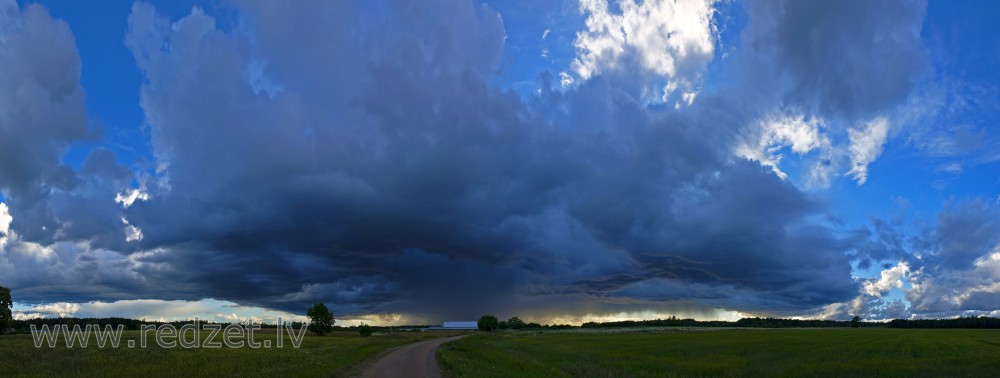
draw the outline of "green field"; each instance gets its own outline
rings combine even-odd
[[[528,332],[472,336],[441,346],[437,356],[448,375],[462,377],[580,377],[747,376],[759,377],[782,376],[924,376],[928,377],[995,376],[1000,373],[1000,330],[974,330],[962,329],[940,330],[871,328],[873,329],[737,329],[702,331],[681,329],[623,333],[606,330],[595,332],[549,332],[537,334]]]
[[[289,338],[285,335],[284,348],[254,349],[248,347],[228,349],[177,348],[165,349],[156,346],[155,341],[147,340],[147,348],[126,348],[127,340],[139,340],[139,331],[125,331],[118,349],[98,349],[92,336],[88,348],[66,348],[62,338],[56,348],[49,348],[47,344],[40,348],[35,348],[31,336],[26,334],[0,336],[0,377],[21,376],[53,377],[58,376],[120,376],[124,377],[195,376],[266,376],[325,377],[343,375],[358,364],[392,347],[420,340],[442,336],[435,333],[405,332],[390,336],[361,337],[355,332],[335,332],[324,337],[306,335],[299,349],[292,348]],[[276,337],[272,329],[271,334],[255,334],[255,341],[272,340],[272,346]]]
[[[630,329],[598,329],[480,334],[446,344],[437,353],[447,375],[462,377],[532,377],[751,376],[995,376],[1000,369],[1000,330],[860,329],[726,329],[638,328]],[[125,332],[120,349],[97,348],[92,337],[89,348],[66,348],[61,339],[57,348],[34,348],[31,335],[9,335],[0,337],[0,376],[132,376],[340,376],[358,372],[361,365],[391,347],[445,335],[437,333],[403,333],[362,338],[355,333],[340,332],[324,337],[307,335],[300,349],[291,348],[287,334],[284,348],[163,349],[153,344],[146,348],[125,348],[127,340],[139,340],[139,331]],[[275,335],[256,334],[257,341],[275,340]]]

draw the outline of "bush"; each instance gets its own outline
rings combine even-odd
[[[499,328],[499,322],[496,316],[492,315],[483,315],[478,321],[477,326],[480,331],[486,331],[493,332]]]
[[[362,324],[357,327],[359,335],[363,337],[368,337],[372,335],[374,331],[373,327],[369,325],[365,324]]]
[[[515,316],[516,317],[512,317],[506,322],[509,327],[509,328],[514,329],[516,330],[521,329],[526,327],[526,323],[517,317]]]

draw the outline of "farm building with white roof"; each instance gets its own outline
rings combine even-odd
[[[426,328],[429,330],[478,330],[478,323],[475,321],[446,321],[441,326],[437,326]]]

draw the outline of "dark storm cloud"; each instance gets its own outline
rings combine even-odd
[[[488,83],[502,55],[504,32],[499,15],[488,7],[465,2],[393,2],[386,4],[299,3],[294,6],[241,2],[240,35],[219,29],[212,18],[198,11],[172,25],[147,5],[134,7],[127,41],[147,79],[142,100],[170,184],[152,190],[153,199],[130,206],[127,218],[143,230],[142,249],[162,248],[164,266],[144,273],[162,282],[181,282],[201,288],[191,293],[298,311],[307,303],[325,299],[346,312],[411,312],[440,315],[448,306],[468,317],[504,302],[515,306],[531,297],[592,295],[610,302],[623,293],[638,299],[700,298],[696,293],[715,290],[711,305],[735,309],[772,308],[792,312],[850,298],[857,291],[841,241],[813,218],[824,207],[756,163],[730,160],[728,141],[739,124],[724,110],[732,100],[708,98],[705,103],[719,107],[652,113],[614,82],[599,76],[566,93],[549,89],[527,102]]]
[[[64,21],[52,19],[44,8],[38,5],[27,5],[22,11],[14,2],[0,2],[0,64],[3,68],[0,72],[0,188],[14,220],[10,228],[20,242],[35,242],[47,245],[57,241],[88,241],[94,247],[125,249],[120,209],[114,202],[115,194],[132,181],[132,172],[117,164],[113,153],[100,148],[94,150],[77,173],[60,162],[62,155],[73,142],[92,142],[100,138],[100,130],[87,125],[84,92],[79,83],[81,63],[70,28]]]
[[[25,239],[51,241],[59,225],[47,203],[51,191],[69,191],[75,186],[77,180],[73,171],[59,163],[61,152],[72,142],[87,137],[86,115],[83,92],[79,85],[80,63],[73,36],[65,22],[52,19],[43,7],[36,5],[26,6],[23,12],[15,2],[2,1],[0,5],[0,69],[0,188],[10,204],[11,214],[18,220],[10,226]]]
[[[873,217],[869,219],[870,227],[853,230],[848,238],[851,245],[855,246],[858,259],[858,264],[861,269],[867,269],[874,263],[885,260],[896,261],[904,260],[913,263],[920,263],[911,253],[911,244],[915,241],[902,228],[902,220],[887,220]]]
[[[297,312],[317,301],[326,301],[338,314],[405,313],[435,318],[474,316],[498,309],[538,309],[549,314],[679,308],[706,314],[711,307],[795,315],[856,297],[860,285],[852,278],[849,253],[869,237],[846,237],[826,222],[827,206],[758,163],[732,157],[732,148],[756,117],[784,103],[738,90],[704,94],[688,109],[650,107],[635,98],[633,84],[598,75],[570,89],[554,89],[544,74],[539,95],[526,99],[492,84],[502,65],[505,33],[500,15],[487,6],[468,1],[296,2],[237,1],[235,16],[226,27],[198,9],[175,23],[141,2],[133,7],[125,40],[145,77],[141,98],[159,167],[153,178],[140,181],[151,197],[122,210],[113,195],[131,184],[131,176],[107,151],[96,150],[75,178],[75,187],[45,211],[82,222],[62,226],[61,240],[53,245],[12,244],[0,266],[26,301],[216,298]],[[865,49],[882,48],[892,59],[911,51],[906,38],[902,47],[865,43],[854,27],[879,36],[919,20],[877,26],[883,6],[845,5],[866,12],[860,21],[844,17],[842,9],[812,32],[823,46],[806,50],[794,37],[804,32],[794,17],[815,15],[816,9],[795,2],[751,5],[755,26],[745,39],[780,46],[773,60],[790,74],[749,70],[740,77],[766,80],[784,76],[805,102],[789,100],[791,106],[828,102],[836,113],[867,113],[898,103],[918,69],[907,70],[881,89],[870,79],[848,89],[837,83],[847,75],[869,78],[886,73],[881,64],[863,65]],[[122,216],[143,232],[141,241],[125,243]],[[738,62],[765,59],[749,48]],[[38,270],[35,276],[16,274],[14,268]],[[874,258],[896,254],[893,250],[867,253]],[[763,8],[780,5],[782,12],[763,12]],[[15,223],[31,216],[17,213]]]
[[[951,201],[939,215],[937,220],[936,237],[939,244],[939,252],[940,264],[948,268],[969,268],[974,260],[987,255],[990,251],[1000,244],[1000,212],[997,208],[982,200],[973,201]]]
[[[831,116],[868,117],[895,106],[908,96],[928,66],[920,35],[927,6],[925,0],[891,0],[793,1],[754,1],[748,7],[751,19],[744,43],[764,56],[772,57],[775,69],[791,89],[784,97],[786,104],[803,106]]]

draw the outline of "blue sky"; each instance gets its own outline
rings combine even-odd
[[[265,1],[82,2],[76,1],[0,1],[0,123],[0,285],[12,287],[19,316],[105,316],[242,319],[298,316],[312,302],[326,302],[344,322],[407,323],[473,318],[487,311],[549,323],[677,315],[730,320],[748,315],[876,319],[1000,314],[1000,134],[994,124],[1000,113],[1000,32],[990,24],[1000,12],[995,2],[889,1],[818,2],[569,0],[542,2],[441,0],[279,4]]]

